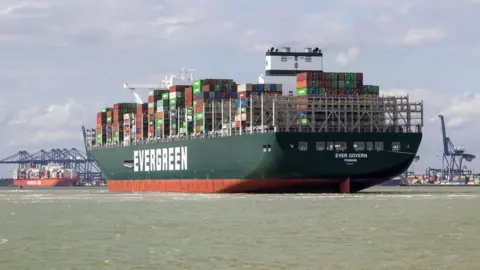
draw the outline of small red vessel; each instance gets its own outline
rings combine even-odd
[[[78,179],[78,175],[75,169],[69,169],[65,168],[61,165],[45,165],[37,166],[32,164],[27,168],[16,170],[14,172],[13,179],[13,184],[18,187],[60,187],[73,186]]]

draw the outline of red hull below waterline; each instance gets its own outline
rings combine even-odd
[[[141,180],[107,180],[108,187],[111,191],[120,192],[168,192],[191,193],[266,193],[319,192],[333,192],[350,193],[350,180],[328,179],[240,179],[171,179],[167,180],[151,179],[143,179]]]
[[[62,187],[73,186],[73,185],[76,180],[77,179],[71,178],[49,178],[47,179],[15,179],[13,182],[14,185],[18,187]]]

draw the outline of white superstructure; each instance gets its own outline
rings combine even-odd
[[[265,73],[260,75],[258,82],[261,83],[283,84],[283,95],[288,95],[290,92],[295,93],[296,85],[296,74],[307,71],[323,71],[323,52],[317,48],[313,49],[311,48],[307,48],[302,52],[292,51],[290,47],[284,47],[279,50],[272,47],[266,52],[265,65]]]

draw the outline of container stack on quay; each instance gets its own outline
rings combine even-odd
[[[458,176],[454,177],[451,181],[443,180],[438,175],[431,175],[429,178],[427,175],[420,174],[416,175],[411,175],[407,177],[407,184],[412,185],[423,185],[427,184],[442,185],[480,185],[480,174],[476,174],[463,176]]]

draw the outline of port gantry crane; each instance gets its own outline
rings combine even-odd
[[[104,179],[96,166],[91,159],[88,159],[86,154],[75,148],[69,149],[52,149],[49,151],[41,150],[33,154],[23,150],[6,158],[0,159],[0,164],[17,164],[19,169],[24,169],[32,165],[40,165],[57,164],[62,165],[66,168],[71,169],[75,169],[80,178],[84,180],[87,183],[91,183],[98,179]]]
[[[446,180],[451,181],[457,177],[471,175],[473,171],[467,170],[463,163],[463,159],[467,162],[473,161],[476,157],[476,155],[467,152],[465,147],[459,146],[454,145],[451,139],[447,135],[445,122],[443,114],[439,116],[441,123],[442,135],[443,149],[443,153],[442,168],[440,169],[427,168],[426,175],[429,176],[433,173],[436,174],[440,174],[442,180]]]
[[[143,101],[141,97],[135,90],[148,90],[167,89],[173,85],[189,83],[187,84],[193,84],[193,81],[196,79],[193,74],[196,70],[194,69],[187,69],[181,68],[179,76],[172,74],[169,76],[167,76],[163,79],[161,84],[131,84],[125,83],[123,88],[130,90],[134,96],[137,104],[143,104]]]

